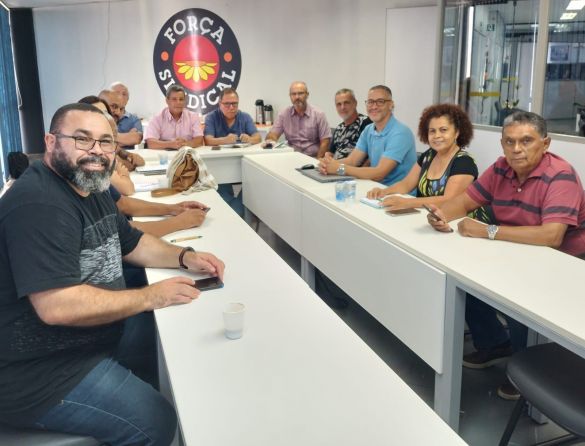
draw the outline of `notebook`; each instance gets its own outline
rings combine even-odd
[[[308,177],[321,183],[327,183],[341,181],[347,181],[355,179],[354,177],[350,176],[333,175],[329,174],[330,175],[324,175],[319,172],[318,169],[306,169],[296,168],[297,171]]]

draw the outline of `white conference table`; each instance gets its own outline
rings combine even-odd
[[[204,237],[179,244],[215,253],[226,262],[225,288],[204,293],[190,304],[155,311],[156,323],[184,440],[187,445],[235,445],[243,446],[274,445],[379,445],[398,444],[421,445],[461,445],[465,444],[359,337],[336,316],[292,269],[212,190],[189,195],[177,195],[156,200],[169,203],[189,199],[202,201],[212,208],[202,227],[174,233],[163,238],[169,239],[196,234]],[[246,304],[246,326],[243,338],[231,342],[223,336],[222,308],[230,301]],[[178,270],[146,269],[150,283],[179,274],[190,275]],[[149,194],[139,193],[136,198],[150,199]]]
[[[270,149],[263,149],[260,144],[256,144],[251,146],[243,148],[221,148],[218,150],[214,150],[209,146],[204,146],[197,148],[197,152],[201,155],[211,173],[219,184],[230,183],[241,183],[241,160],[244,155],[251,154],[263,154],[292,152],[294,150],[287,146]],[[170,161],[177,152],[151,149],[135,149],[128,152],[132,153],[136,153],[142,156],[148,164],[158,164],[159,160],[158,155],[163,152],[168,155]]]
[[[437,233],[427,223],[425,213],[392,217],[380,210],[358,203],[345,204],[334,201],[334,184],[322,184],[307,178],[293,169],[312,160],[298,152],[274,157],[244,157],[243,164],[244,204],[298,251],[309,262],[318,267],[432,367],[436,372],[434,410],[454,428],[458,429],[464,325],[465,291],[470,293],[585,358],[585,324],[581,321],[585,310],[585,300],[580,296],[585,266],[583,261],[550,248],[462,237],[456,232],[449,234]],[[357,197],[364,196],[376,183],[359,179]],[[305,266],[306,278],[311,279],[310,266]]]

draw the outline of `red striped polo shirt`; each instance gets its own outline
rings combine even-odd
[[[570,164],[557,155],[546,152],[538,166],[530,174],[523,184],[520,184],[513,169],[508,164],[505,157],[501,157],[492,165],[473,183],[465,191],[471,199],[481,205],[491,205],[498,223],[505,226],[539,226],[545,223],[561,223],[569,225],[559,250],[585,259],[585,196],[579,177]]]

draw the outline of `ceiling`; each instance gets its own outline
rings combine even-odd
[[[10,8],[38,8],[43,7],[66,6],[78,4],[99,3],[104,3],[109,1],[113,2],[121,0],[0,0],[0,4],[1,3]]]

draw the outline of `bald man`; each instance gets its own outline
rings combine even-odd
[[[143,135],[143,129],[140,119],[134,115],[125,112],[125,106],[129,97],[126,93],[126,100],[119,92],[112,89],[105,89],[100,92],[99,97],[107,102],[118,127],[118,142],[121,147],[126,149],[131,148],[142,141]],[[127,92],[127,88],[119,83]]]
[[[306,83],[301,81],[294,81],[289,88],[289,94],[292,105],[286,108],[279,113],[274,125],[266,137],[266,143],[270,143],[274,144],[284,132],[288,142],[295,150],[311,156],[321,158],[328,151],[331,137],[331,130],[324,113],[308,104],[307,100],[309,93]]]

